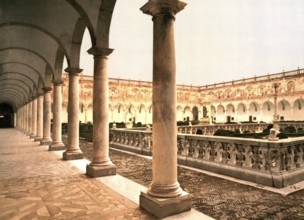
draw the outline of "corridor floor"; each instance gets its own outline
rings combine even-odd
[[[155,219],[152,215],[139,208],[139,196],[141,191],[145,191],[146,187],[143,186],[119,175],[97,178],[91,178],[85,175],[85,167],[90,161],[85,159],[79,160],[66,161],[62,160],[62,155],[63,151],[48,151],[48,146],[42,146],[37,142],[15,129],[0,129],[0,220],[4,219],[15,220],[20,219],[24,220],[35,219],[82,219],[97,220],[125,219],[130,220],[141,219],[146,220]],[[190,211],[164,218],[168,220],[182,219],[205,220],[213,219],[193,209]]]
[[[41,146],[20,132],[14,129],[0,129],[0,219],[154,219],[149,214],[137,207],[139,206],[95,179],[87,177],[84,173],[77,169],[67,161],[64,161],[54,153],[47,151],[46,146]]]

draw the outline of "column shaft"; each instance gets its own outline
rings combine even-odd
[[[44,88],[44,93],[43,112],[43,137],[40,142],[41,145],[47,145],[51,144],[52,141],[51,136],[51,93],[50,95],[51,88],[47,87],[49,88]]]
[[[28,117],[29,119],[28,110],[29,107],[28,102],[25,106],[25,134],[29,133],[28,132],[29,127],[28,124]]]
[[[94,177],[100,176],[115,175],[116,173],[116,167],[111,161],[109,157],[109,101],[108,74],[107,70],[108,64],[108,60],[107,56],[114,50],[102,48],[92,48],[88,52],[94,54],[94,70],[93,93],[93,139],[94,157],[91,163],[87,167],[87,174]]]
[[[37,98],[35,97],[32,101],[32,127],[31,138],[35,138],[37,134]]]
[[[153,151],[152,174],[153,172],[152,182],[147,192],[142,192],[140,196],[140,206],[159,218],[163,218],[167,216],[189,210],[191,209],[191,197],[181,189],[177,179],[177,136],[176,113],[176,81],[174,31],[174,15],[185,7],[185,4],[176,0],[165,0],[159,1],[157,0],[151,1],[141,8],[142,11],[153,16],[153,95],[152,99],[153,111]]]
[[[78,159],[82,159],[83,158],[83,154],[79,147],[79,76],[78,74],[83,70],[77,69],[68,68],[66,71],[69,72],[69,92],[68,96],[69,100],[68,105],[68,141],[66,150],[63,154],[63,159],[68,160]]]
[[[174,36],[174,21],[173,16],[161,14],[153,17],[154,25],[154,33],[153,74],[153,101],[152,99],[153,113],[153,179],[151,187],[149,189],[148,194],[157,197],[172,197],[180,195],[182,192],[177,181],[177,162],[176,113],[176,86],[175,59]]]
[[[62,132],[61,121],[62,101],[62,90],[61,92],[62,86],[62,82],[61,80],[59,81],[54,82],[53,101],[53,132],[52,130],[53,135],[52,139],[53,139],[52,143],[49,147],[49,150],[53,151],[54,150],[63,150],[65,149],[65,145],[62,142]]]
[[[35,141],[40,141],[42,139],[43,133],[43,99],[44,99],[42,94],[40,94],[37,99],[37,130],[36,134]]]
[[[28,123],[27,135],[30,136],[31,132],[31,121],[32,115],[31,100],[28,104],[28,111],[27,112],[28,116],[27,125]]]

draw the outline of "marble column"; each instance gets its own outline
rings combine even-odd
[[[23,108],[23,123],[22,121],[23,125],[23,132],[25,135],[26,131],[26,115],[27,117],[26,113],[28,113],[26,111],[27,105],[24,105]]]
[[[22,106],[21,109],[21,130],[24,134],[24,106]]]
[[[44,93],[43,112],[43,136],[39,143],[42,145],[49,145],[52,143],[51,134],[51,89],[50,87],[47,87],[43,88]]]
[[[32,101],[33,100],[29,101],[28,106],[28,122],[27,120],[28,126],[27,135],[30,136],[31,136],[32,124]]]
[[[68,101],[68,141],[67,145],[66,150],[63,154],[63,159],[65,160],[69,160],[80,159],[84,158],[83,154],[79,147],[79,75],[82,71],[82,69],[74,68],[68,68],[64,70],[69,73],[69,78]]]
[[[93,142],[94,156],[92,162],[87,166],[86,173],[92,177],[96,177],[112,175],[116,175],[116,166],[112,162],[109,157],[109,99],[108,76],[108,55],[112,53],[113,50],[108,48],[98,48],[94,47],[89,50],[89,53],[94,55],[94,69],[93,92]]]
[[[59,150],[63,150],[65,149],[65,145],[62,142],[62,127],[61,122],[62,102],[62,85],[63,81],[61,80],[57,80],[52,84],[54,84],[53,99],[53,127],[52,134],[53,132],[52,142],[48,149],[51,151]]]
[[[37,129],[36,127],[37,131],[36,134],[35,141],[40,141],[42,139],[43,133],[43,98],[44,100],[43,94],[39,94],[37,98]]]
[[[31,138],[35,138],[37,134],[37,97],[33,97],[32,104],[32,123]]]
[[[25,135],[27,135],[29,126],[28,125],[28,111],[29,105],[28,102],[25,106],[25,133],[24,131]]]
[[[177,136],[176,113],[176,69],[175,56],[174,33],[174,26],[175,14],[184,8],[186,4],[176,0],[151,0],[140,9],[145,13],[153,16],[153,96],[152,100],[153,112],[153,141],[152,182],[147,192],[141,192],[140,199],[140,206],[159,218],[163,218],[167,216],[186,211],[191,210],[191,196],[182,190],[177,180]]]

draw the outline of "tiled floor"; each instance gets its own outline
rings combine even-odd
[[[151,215],[138,207],[138,200],[140,192],[146,190],[145,187],[127,179],[119,175],[99,178],[91,178],[85,175],[85,168],[89,161],[85,160],[78,160],[66,161],[62,160],[62,151],[48,151],[48,146],[40,146],[38,142],[35,142],[27,136],[15,129],[0,129],[0,220],[5,219],[73,219],[107,220],[114,219],[156,219]],[[185,219],[198,220],[211,219],[211,218],[193,209],[184,213],[172,216],[166,218],[166,220]]]
[[[137,204],[116,192],[96,179],[87,177],[70,163],[62,160],[52,152],[48,152],[46,148],[31,140],[26,136],[20,132],[14,129],[0,129],[0,219],[153,219],[153,217],[144,211],[139,209]]]

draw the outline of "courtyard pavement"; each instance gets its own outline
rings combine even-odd
[[[61,159],[62,151],[56,152],[49,152],[47,146],[40,146],[38,142],[35,142],[27,136],[15,129],[0,129],[0,219],[110,219],[155,219],[150,215],[138,207],[138,196],[140,191],[146,188],[125,178],[118,175],[112,177],[96,178],[90,178],[86,176],[84,170],[86,165],[89,161],[85,160],[69,161],[64,161]],[[193,209],[191,211],[178,215],[173,216],[165,219],[211,219]]]

